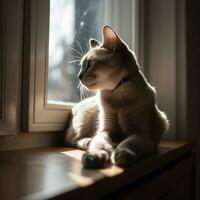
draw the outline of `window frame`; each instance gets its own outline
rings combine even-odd
[[[71,104],[65,105],[67,106],[59,105],[47,104],[47,86],[48,64],[48,41],[49,13],[50,1],[48,0],[41,1],[37,0],[29,0],[25,2],[25,20],[24,27],[25,25],[24,34],[24,49],[23,72],[23,100],[22,123],[22,127],[23,131],[29,132],[50,131],[59,131],[64,129],[68,118],[70,113]]]

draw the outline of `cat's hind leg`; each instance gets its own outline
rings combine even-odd
[[[76,136],[79,135],[71,128],[70,128],[67,133],[66,135],[65,133],[65,144],[70,147],[75,148],[77,148],[83,150],[87,150],[90,143],[92,139],[91,137],[80,137]]]

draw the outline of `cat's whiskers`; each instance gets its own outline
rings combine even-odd
[[[68,64],[76,62],[80,62],[79,58],[78,60],[76,60],[68,61]]]
[[[80,88],[80,97],[82,101],[84,97],[84,88],[81,83],[79,90]]]
[[[71,54],[70,58],[81,59],[81,57],[80,56],[72,55]]]
[[[82,48],[79,42],[78,41],[77,39],[76,41],[81,51],[81,54],[84,55],[83,49]]]
[[[82,85],[81,89],[82,93],[81,97],[83,100],[85,96],[86,98],[88,95],[86,90],[84,86]]]
[[[79,62],[78,66],[79,64],[80,66],[81,58],[80,56],[79,56],[71,55],[69,59],[70,60],[65,62],[68,62],[69,64],[72,63],[80,61]]]
[[[87,41],[86,45],[87,47],[87,51],[91,50],[90,49],[90,47]]]
[[[83,54],[82,54],[77,50],[74,48],[69,46],[68,48],[69,48],[73,50],[78,54],[81,56],[79,57],[83,57]]]
[[[83,100],[85,96],[86,98],[88,96],[87,92],[85,88],[80,81],[78,87],[80,90],[80,94],[81,100]]]

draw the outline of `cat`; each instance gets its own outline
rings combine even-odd
[[[81,59],[81,69],[78,75],[79,79],[86,89],[90,91],[96,91],[96,95],[82,101],[73,107],[71,114],[70,124],[65,133],[65,140],[66,144],[79,149],[86,150],[82,157],[82,163],[84,168],[103,168],[109,163],[121,166],[129,166],[145,156],[151,155],[155,153],[162,135],[168,130],[169,124],[166,114],[158,109],[156,102],[156,90],[148,83],[140,69],[134,53],[129,48],[126,44],[110,26],[104,26],[102,33],[103,40],[102,43],[94,39],[89,40],[90,49],[86,55]]]

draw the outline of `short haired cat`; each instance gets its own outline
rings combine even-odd
[[[168,129],[169,124],[165,113],[160,111],[156,103],[156,91],[147,81],[139,68],[135,55],[111,27],[105,26],[103,29],[103,40],[101,44],[97,41],[93,39],[89,41],[91,49],[81,60],[81,69],[78,76],[82,84],[89,90],[97,92],[95,96],[89,98],[82,101],[72,108],[70,124],[66,131],[65,140],[67,144],[73,147],[85,150],[86,151],[82,158],[83,166],[87,168],[99,168],[104,167],[107,163],[111,162],[116,165],[125,166],[131,165],[139,159],[143,157],[154,153],[164,132]]]

